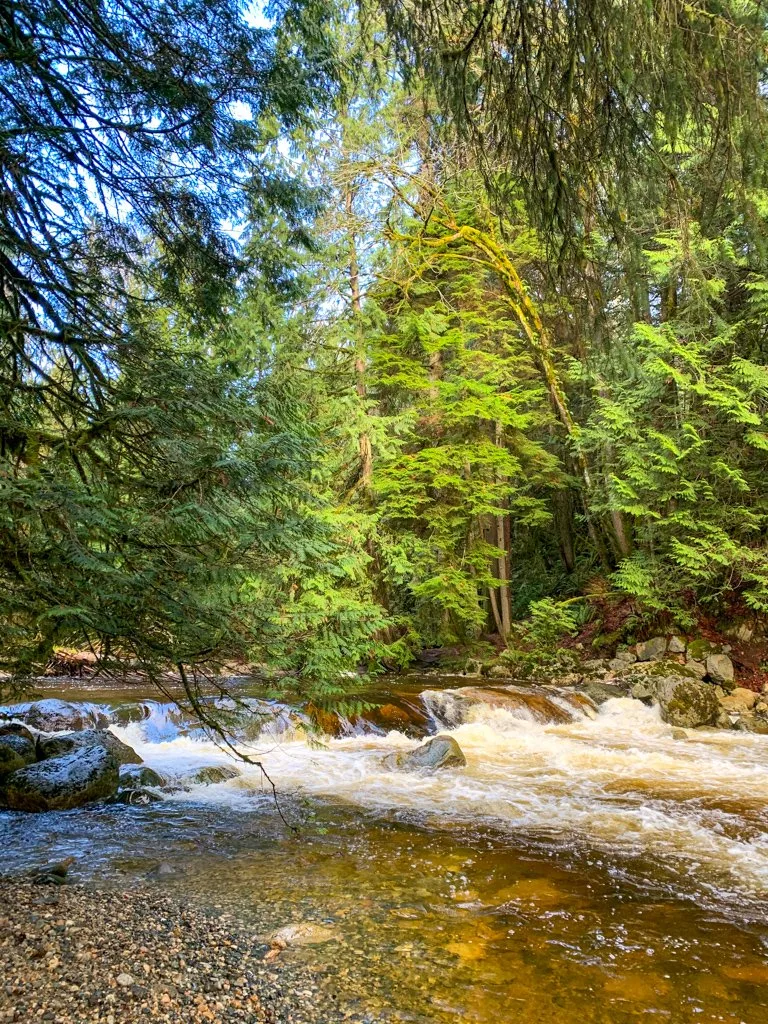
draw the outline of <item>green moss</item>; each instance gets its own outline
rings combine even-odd
[[[710,654],[719,653],[720,649],[719,647],[704,639],[692,640],[688,645],[687,650],[688,657],[699,662],[704,662]]]

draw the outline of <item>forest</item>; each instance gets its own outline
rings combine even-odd
[[[768,1024],[768,6],[761,0],[2,0],[0,29],[0,1021],[15,1024],[566,1024]]]
[[[140,2],[73,4],[18,0],[2,14],[2,356],[0,360],[0,649],[5,670],[19,674],[43,665],[61,645],[156,664],[270,663],[315,686],[333,685],[343,670],[405,667],[423,648],[524,643],[531,621],[568,634],[598,616],[615,640],[659,622],[684,630],[702,619],[768,611],[766,520],[768,256],[766,252],[765,11],[750,0],[659,4],[479,3],[281,4],[245,19],[235,0],[174,0],[155,10]]]

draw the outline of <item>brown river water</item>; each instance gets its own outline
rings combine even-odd
[[[241,765],[238,776],[217,784],[182,788],[147,807],[108,805],[49,815],[0,814],[1,870],[10,872],[70,854],[77,858],[77,879],[110,886],[147,878],[183,896],[241,915],[268,936],[288,924],[314,925],[314,943],[292,945],[279,954],[281,965],[312,965],[320,994],[314,996],[318,1021],[604,1024],[644,1021],[768,1024],[768,737],[701,729],[682,736],[660,721],[657,710],[629,700],[610,700],[597,712],[555,690],[451,688],[432,678],[419,681],[390,681],[379,698],[411,713],[413,728],[346,724],[338,737],[313,737],[291,710],[258,702],[253,709],[277,711],[256,729],[244,722],[238,737],[242,750],[259,756],[279,788],[282,809],[297,832],[283,826],[258,768]],[[234,762],[172,707],[149,699],[140,691],[87,689],[59,695],[109,708],[113,730],[165,776],[181,780],[199,766]],[[388,752],[415,747],[423,730],[454,735],[467,757],[467,768],[418,773],[390,770],[381,763]]]

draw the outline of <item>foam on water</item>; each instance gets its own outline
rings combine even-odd
[[[673,738],[673,730],[661,721],[658,710],[629,699],[608,700],[593,718],[570,707],[572,721],[546,724],[536,708],[499,706],[476,698],[458,714],[455,696],[443,695],[425,699],[435,722],[458,741],[468,760],[466,769],[421,773],[387,770],[382,760],[392,750],[408,750],[418,743],[395,731],[310,742],[300,727],[261,735],[258,741],[241,747],[242,752],[258,758],[283,793],[338,800],[372,811],[413,812],[437,826],[477,824],[519,834],[565,837],[611,855],[649,858],[689,880],[692,889],[768,899],[768,737],[721,731],[690,731],[686,740]],[[206,764],[232,763],[229,754],[198,734],[157,741],[146,721],[112,728],[154,768],[174,777]],[[247,810],[270,794],[258,767],[241,765],[241,775],[227,782],[194,788],[169,797]]]

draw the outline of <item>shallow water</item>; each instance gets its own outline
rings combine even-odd
[[[768,1023],[768,737],[700,730],[677,740],[655,711],[631,700],[608,701],[596,716],[561,693],[496,689],[425,691],[420,699],[424,719],[456,738],[467,756],[467,768],[423,775],[386,770],[381,761],[386,752],[416,746],[418,739],[359,725],[340,738],[308,737],[300,718],[281,708],[279,721],[242,748],[260,759],[279,787],[281,806],[297,835],[281,824],[260,769],[250,765],[229,782],[180,790],[149,808],[113,806],[42,816],[1,816],[4,870],[75,853],[80,876],[106,883],[157,873],[157,884],[237,912],[263,930],[265,952],[272,931],[292,922],[314,922],[331,930],[323,945],[291,946],[279,955],[277,970],[299,961],[316,965],[322,996],[318,1019],[381,1021],[496,1021],[621,1024],[641,1019]],[[166,707],[145,702],[140,712],[124,692],[91,694],[88,699],[122,708],[113,729],[159,771],[179,778],[197,766],[229,762],[228,756]]]

